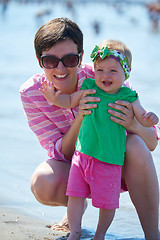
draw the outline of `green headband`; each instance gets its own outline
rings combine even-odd
[[[104,59],[106,57],[110,57],[116,59],[121,65],[125,73],[126,79],[129,78],[130,74],[131,68],[128,63],[127,58],[120,52],[116,50],[109,50],[108,47],[109,46],[103,47],[100,49],[96,44],[90,56],[92,61],[94,62],[98,56],[99,57],[102,59]]]

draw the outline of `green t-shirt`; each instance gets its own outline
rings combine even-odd
[[[96,104],[98,108],[92,109],[92,115],[85,115],[82,122],[76,144],[76,150],[85,154],[93,157],[103,162],[107,162],[107,163],[119,165],[123,165],[126,145],[126,132],[124,127],[110,120],[111,115],[107,112],[109,108],[108,103],[115,103],[116,100],[122,100],[130,102],[135,102],[138,98],[138,94],[134,91],[127,87],[122,87],[118,93],[114,94],[108,94],[101,89],[97,86],[94,79],[89,78],[84,80],[81,89],[95,89],[96,93],[90,96],[98,97],[102,100]]]

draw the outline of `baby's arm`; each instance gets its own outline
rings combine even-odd
[[[146,111],[142,106],[140,103],[139,99],[136,100],[136,101],[132,103],[134,113],[136,118],[141,124],[142,125],[145,127],[151,127],[157,124],[159,121],[158,117],[152,112],[146,112]]]
[[[40,91],[47,100],[53,104],[60,107],[65,108],[72,108],[78,105],[81,97],[83,94],[84,90],[77,91],[72,94],[64,94],[59,90],[60,91],[55,91],[55,89],[53,83],[50,83],[50,84],[46,81],[45,80],[42,84],[42,90],[41,88],[39,89]]]

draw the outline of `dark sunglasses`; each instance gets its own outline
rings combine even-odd
[[[69,54],[64,56],[60,59],[55,56],[49,55],[42,55],[41,58],[41,62],[44,68],[50,69],[55,68],[57,67],[60,61],[62,62],[65,67],[74,67],[78,65],[81,53],[80,55],[80,53],[78,54]]]

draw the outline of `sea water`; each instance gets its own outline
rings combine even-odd
[[[160,52],[159,48],[160,38],[160,32],[154,32],[151,28],[151,23],[145,5],[127,5],[123,4],[113,5],[105,3],[78,3],[74,4],[72,9],[61,3],[30,3],[26,4],[10,2],[7,9],[0,17],[0,128],[0,203],[2,205],[8,205],[22,208],[26,211],[47,220],[49,223],[58,222],[63,216],[66,210],[64,207],[60,207],[54,208],[42,205],[36,201],[30,190],[30,179],[32,174],[35,169],[43,160],[47,159],[47,155],[46,151],[42,149],[36,137],[29,128],[23,111],[19,95],[19,88],[26,80],[34,74],[42,71],[35,56],[33,44],[34,36],[39,27],[48,20],[58,17],[68,17],[76,21],[81,28],[84,34],[84,62],[90,62],[89,55],[94,45],[105,39],[118,39],[124,41],[129,47],[133,54],[133,58],[132,71],[130,81],[133,87],[138,91],[141,102],[148,111],[153,111],[160,116],[160,103],[159,99],[160,81]],[[120,208],[117,210],[115,218],[108,232],[106,239],[144,239],[143,233],[136,213],[128,193],[122,193],[120,200]],[[88,235],[94,234],[98,218],[98,209],[94,208],[89,199],[89,205],[83,219],[83,230],[84,239],[90,239]],[[160,179],[160,149],[159,144],[152,154],[158,175]],[[95,23],[99,26],[97,33],[94,27]],[[49,14],[43,15],[45,10],[49,10]],[[88,238],[84,236],[86,229]]]

